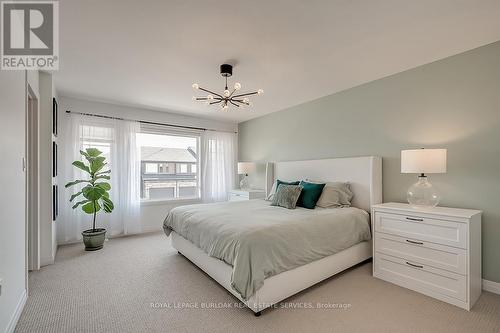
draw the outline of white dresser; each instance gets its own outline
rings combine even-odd
[[[409,204],[395,203],[386,203],[372,206],[373,254],[373,275],[379,278],[469,310],[480,296],[482,284],[481,265],[481,211],[441,207],[413,208]]]
[[[230,191],[229,192],[229,201],[237,201],[246,200],[257,199],[261,199],[265,198],[265,192],[264,190],[252,189],[235,189]]]

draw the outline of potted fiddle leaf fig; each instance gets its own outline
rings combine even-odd
[[[109,197],[109,192],[111,187],[108,181],[110,180],[110,170],[103,170],[106,165],[105,158],[100,150],[93,148],[88,148],[84,151],[79,151],[86,161],[75,160],[72,165],[88,174],[88,178],[75,180],[66,184],[66,188],[80,184],[84,185],[79,191],[71,196],[70,203],[77,199],[81,199],[72,206],[73,210],[81,207],[82,211],[93,216],[93,223],[92,228],[82,232],[83,240],[86,251],[92,251],[102,249],[105,239],[106,228],[96,228],[96,217],[98,212],[103,211],[110,214],[114,208],[114,204]]]

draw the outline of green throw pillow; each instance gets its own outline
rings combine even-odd
[[[283,181],[278,179],[277,181],[276,192],[278,188],[278,187],[283,184],[284,185],[299,185],[300,183],[300,181],[295,181],[289,182]]]
[[[301,181],[300,184],[303,188],[297,202],[297,206],[298,206],[310,209],[315,209],[316,204],[319,199],[326,184],[308,183],[310,182]]]

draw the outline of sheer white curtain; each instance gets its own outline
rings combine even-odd
[[[209,131],[204,131],[201,137],[200,161],[201,165],[201,195],[203,202],[208,202],[225,201],[228,197],[228,191],[234,188],[236,177],[237,149],[237,140],[236,135],[232,133]]]
[[[115,167],[112,171],[117,180],[116,188],[120,192],[116,193],[115,205],[117,206],[116,212],[118,217],[116,222],[112,224],[112,230],[111,235],[140,233],[142,230],[140,220],[140,189],[141,173],[140,148],[137,143],[137,135],[140,131],[140,123],[128,121],[118,121],[117,126]]]
[[[82,231],[91,228],[91,216],[82,212],[81,209],[71,209],[72,205],[69,201],[70,196],[78,191],[81,186],[76,186],[67,189],[63,187],[67,182],[88,177],[84,172],[72,166],[72,161],[82,159],[79,151],[91,147],[100,149],[106,158],[111,174],[111,186],[110,197],[116,207],[111,214],[99,213],[97,219],[97,226],[106,228],[110,237],[118,235],[137,233],[141,231],[140,216],[140,154],[136,142],[136,134],[140,129],[139,123],[77,115],[73,114],[69,116],[70,126],[66,126],[67,131],[63,135],[61,157],[59,163],[61,167],[61,175],[60,180],[61,196],[59,205],[61,209],[61,217],[57,224],[58,243],[66,243],[80,240]]]

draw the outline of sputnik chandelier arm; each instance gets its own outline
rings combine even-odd
[[[215,95],[222,99],[223,97],[223,96],[219,94],[203,88],[198,86],[199,87],[195,89],[197,89],[207,92],[207,93]]]
[[[251,106],[250,100],[247,96],[258,95],[263,93],[262,89],[249,93],[235,94],[235,92],[241,90],[241,83],[236,82],[231,92],[229,89],[227,84],[228,77],[232,77],[232,65],[226,64],[222,64],[220,68],[221,75],[225,78],[225,89],[223,93],[219,94],[208,89],[201,87],[196,83],[192,85],[193,89],[203,91],[209,94],[205,97],[193,97],[193,101],[200,101],[204,102],[209,105],[221,104],[221,110],[227,111],[229,107],[229,104],[239,108],[241,106]]]

